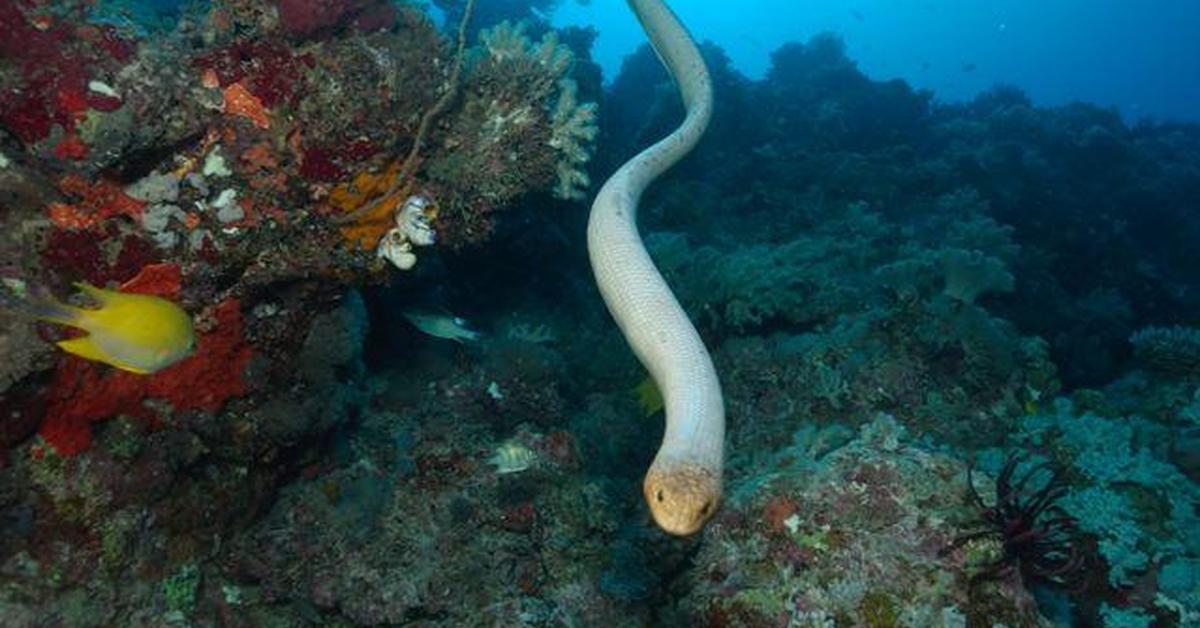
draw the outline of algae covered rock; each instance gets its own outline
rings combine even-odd
[[[687,580],[688,592],[682,600],[679,620],[698,626],[829,626],[915,627],[979,625],[1034,626],[1050,625],[1038,614],[1032,598],[1016,580],[971,580],[984,564],[998,557],[998,546],[971,543],[960,549],[949,549],[974,514],[967,501],[966,468],[963,462],[904,443],[902,430],[885,414],[863,428],[858,438],[823,455],[815,448],[787,452],[757,474],[732,487],[733,500],[712,525]]]

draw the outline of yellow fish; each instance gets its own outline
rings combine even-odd
[[[652,377],[648,374],[633,390],[634,393],[645,417],[649,417],[654,415],[664,409],[664,401],[660,391]]]
[[[195,335],[190,316],[178,305],[169,300],[154,296],[119,292],[96,287],[78,282],[75,286],[99,305],[96,309],[75,307],[47,298],[38,299],[29,303],[30,313],[36,318],[85,330],[87,335],[56,342],[63,350],[89,360],[98,361],[136,374],[150,374],[176,363],[189,355],[194,347]]]

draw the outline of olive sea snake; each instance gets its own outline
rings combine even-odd
[[[652,515],[661,529],[676,535],[689,535],[701,529],[717,509],[721,498],[725,422],[722,395],[712,360],[693,325],[647,254],[636,227],[636,210],[642,190],[694,148],[707,126],[712,113],[712,90],[708,71],[692,38],[663,0],[627,0],[659,56],[676,81],[687,113],[683,122],[674,132],[629,160],[605,182],[592,205],[588,227],[588,247],[592,268],[601,294],[628,343],[658,385],[665,403],[666,423],[662,444],[644,480],[643,490]]]

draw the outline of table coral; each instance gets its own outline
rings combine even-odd
[[[945,278],[944,293],[952,298],[968,304],[973,303],[982,294],[995,291],[1004,292],[1012,292],[1014,285],[1014,278],[1006,269],[1002,261],[975,250],[970,251],[954,248],[950,248],[943,251],[941,260]]]

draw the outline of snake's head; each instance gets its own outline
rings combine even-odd
[[[644,496],[657,525],[666,532],[679,536],[687,536],[698,532],[714,515],[720,503],[722,493],[720,475],[700,465],[686,464],[663,465],[656,462],[647,473],[643,483]]]

